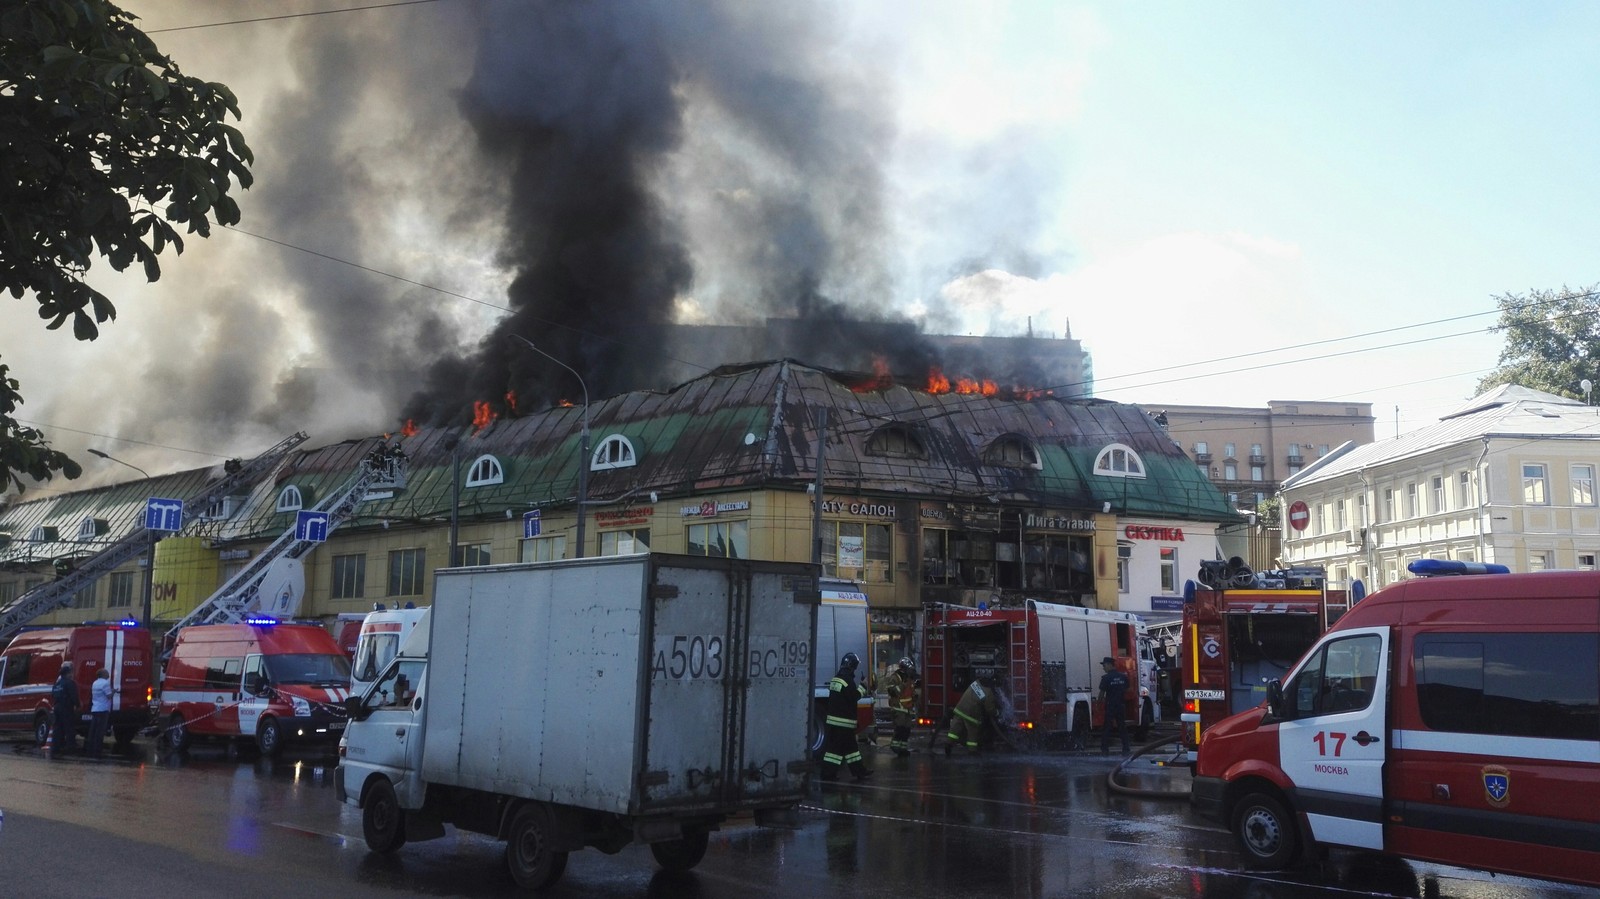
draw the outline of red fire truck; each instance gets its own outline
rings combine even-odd
[[[1026,600],[1021,607],[987,608],[932,604],[926,607],[924,625],[924,722],[941,726],[969,683],[984,672],[991,672],[999,679],[1002,706],[1025,746],[1040,747],[1065,738],[1069,745],[1081,747],[1089,730],[1102,725],[1105,710],[1096,697],[1102,659],[1110,656],[1138,689],[1129,691],[1127,719],[1141,740],[1160,715],[1154,692],[1156,672],[1152,646],[1143,621],[1132,613],[1078,607]]]
[[[1327,589],[1323,569],[1306,567],[1253,573],[1236,562],[1231,570],[1204,568],[1200,577],[1209,587],[1190,581],[1185,586],[1180,657],[1184,746],[1195,749],[1203,732],[1215,723],[1239,711],[1255,707],[1267,698],[1267,682],[1282,676],[1349,606],[1347,591]]]

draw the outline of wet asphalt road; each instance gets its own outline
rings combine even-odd
[[[593,850],[573,854],[562,881],[543,895],[559,897],[963,897],[1360,897],[1578,897],[1592,890],[1341,853],[1317,870],[1261,875],[1242,870],[1229,835],[1192,815],[1182,797],[1187,774],[1152,764],[1155,754],[1130,762],[1118,778],[1123,785],[1175,798],[1128,795],[1107,784],[1117,762],[1094,753],[999,753],[948,758],[923,751],[906,760],[878,753],[872,781],[818,790],[804,803],[799,830],[768,830],[735,820],[713,836],[705,861],[688,875],[659,872],[647,848],[634,845],[611,857]],[[293,752],[274,762],[217,747],[200,747],[180,756],[159,756],[143,742],[127,757],[102,761],[42,759],[22,740],[0,743],[0,896],[56,897],[227,896],[503,896],[519,894],[503,870],[501,843],[452,830],[444,839],[408,845],[388,858],[366,852],[359,812],[334,800],[331,757]]]

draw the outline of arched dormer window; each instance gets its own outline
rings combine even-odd
[[[494,455],[486,454],[475,459],[469,468],[464,486],[468,488],[501,484],[504,482],[504,470],[498,459]]]
[[[983,455],[986,464],[1010,467],[1039,469],[1041,465],[1039,453],[1032,443],[1018,435],[1008,434],[996,439],[985,448]]]
[[[76,537],[76,541],[83,542],[92,541],[109,531],[109,526],[107,520],[87,517],[81,520]]]
[[[281,512],[297,511],[304,508],[304,497],[300,487],[291,484],[284,487],[279,493],[276,504],[276,511]]]
[[[623,435],[615,434],[603,439],[592,454],[590,468],[594,471],[632,467],[637,464],[637,456],[631,441]]]
[[[1094,474],[1104,476],[1142,478],[1146,477],[1145,466],[1136,451],[1124,444],[1111,444],[1101,450],[1094,463]]]
[[[866,454],[874,456],[879,456],[922,459],[926,457],[926,451],[911,427],[900,424],[891,424],[879,429],[870,436],[866,445]]]

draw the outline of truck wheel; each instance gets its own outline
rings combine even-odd
[[[1243,852],[1246,865],[1254,868],[1281,869],[1288,866],[1295,854],[1297,839],[1294,820],[1281,802],[1266,794],[1254,793],[1244,797],[1236,807],[1233,830]]]
[[[1150,731],[1154,724],[1154,716],[1152,704],[1147,698],[1141,702],[1141,712],[1138,726],[1135,729],[1135,738],[1142,742],[1148,738]]]
[[[185,718],[179,713],[175,713],[169,718],[165,733],[167,742],[171,750],[175,752],[181,752],[189,746],[191,737],[186,727]]]
[[[283,742],[281,726],[274,717],[263,717],[259,722],[255,739],[258,750],[263,757],[271,759],[276,757],[281,751]]]
[[[369,850],[376,853],[390,853],[402,847],[406,841],[404,814],[400,808],[392,784],[386,779],[380,778],[373,783],[363,803],[363,835]]]
[[[41,713],[35,716],[33,726],[36,745],[42,749],[50,740],[52,728],[51,716]]]
[[[506,863],[514,881],[524,889],[541,889],[555,883],[564,871],[568,854],[550,849],[553,824],[547,811],[540,805],[530,804],[522,807],[516,814],[509,828],[506,851]]]
[[[658,864],[665,870],[672,872],[685,872],[694,868],[703,858],[707,850],[710,832],[700,831],[674,840],[651,843],[650,848]]]
[[[138,731],[137,727],[118,727],[113,730],[114,744],[116,750],[121,751],[129,747]]]

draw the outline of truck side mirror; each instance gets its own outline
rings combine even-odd
[[[244,692],[249,695],[254,696],[262,696],[266,691],[266,686],[260,674],[253,671],[245,674],[243,681]]]
[[[345,710],[351,720],[359,721],[364,720],[370,715],[370,709],[366,706],[361,697],[355,696],[348,696],[344,703]]]
[[[1267,682],[1267,704],[1269,713],[1275,718],[1285,718],[1283,683],[1278,679],[1274,678]]]

